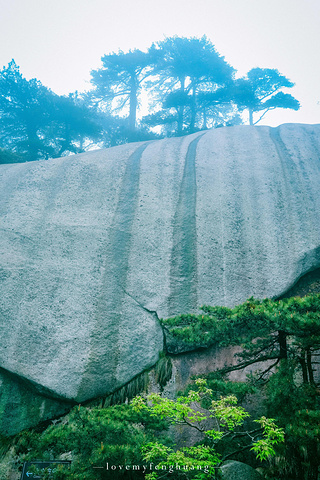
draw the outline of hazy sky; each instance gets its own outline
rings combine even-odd
[[[320,0],[77,0],[0,0],[0,67],[7,65],[12,58],[20,65],[22,74],[27,78],[35,77],[58,94],[65,94],[77,90],[89,89],[90,70],[99,67],[101,56],[114,51],[138,48],[143,50],[166,36],[207,36],[216,47],[217,51],[242,75],[253,67],[276,68],[297,85],[288,91],[300,101],[302,106],[301,111],[279,110],[267,114],[263,123],[274,126],[286,122],[320,123],[320,67],[319,63],[320,35]]]

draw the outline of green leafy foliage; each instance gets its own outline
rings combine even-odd
[[[67,97],[56,95],[49,89],[42,85],[38,79],[25,80],[13,59],[9,65],[0,71],[0,147],[12,152],[11,158],[6,155],[8,163],[12,163],[14,154],[18,162],[20,157],[25,161],[59,156],[70,153],[77,153],[83,150],[88,139],[96,141],[99,137],[101,129],[97,122],[97,117],[93,108],[88,108],[75,94]],[[2,151],[2,164],[4,155]]]
[[[263,429],[264,438],[258,440],[253,444],[252,449],[256,455],[259,460],[265,460],[271,457],[276,455],[275,449],[274,447],[280,443],[284,443],[284,433],[283,429],[277,427],[273,419],[263,417],[260,419],[254,421],[260,424]]]
[[[217,93],[224,84],[233,81],[234,69],[219,55],[211,41],[205,35],[201,38],[189,38],[173,36],[152,46],[149,50],[156,58],[153,69],[153,81],[149,83],[155,98],[154,105],[157,111],[142,120],[151,126],[161,125],[167,136],[174,134],[179,135],[192,132],[214,126],[230,120],[234,113],[230,98],[228,100],[228,109]]]
[[[283,447],[270,450],[275,453],[280,460],[271,467],[276,479],[317,479],[317,472],[320,464],[319,409],[320,384],[318,363],[320,347],[320,294],[301,297],[293,297],[280,300],[257,300],[252,298],[234,308],[202,306],[200,315],[181,315],[163,321],[163,325],[175,338],[191,345],[216,345],[221,347],[240,346],[242,350],[231,358],[231,362],[219,371],[208,375],[209,388],[227,393],[229,389],[239,388],[230,381],[225,381],[230,372],[244,369],[250,367],[251,373],[247,375],[246,388],[241,391],[244,397],[249,391],[259,393],[264,400],[264,407],[267,415],[273,417],[285,432],[285,443]],[[268,455],[269,447],[265,446],[265,454],[263,450],[264,440],[260,440],[262,451],[258,456],[263,459]]]
[[[139,101],[139,96],[142,84],[150,74],[152,59],[150,53],[146,53],[136,49],[125,53],[121,51],[103,56],[102,61],[103,67],[90,73],[92,77],[91,82],[95,88],[92,92],[93,97],[100,105],[104,109],[120,112],[126,109],[129,104],[129,109],[127,126],[130,132],[135,131],[137,113]]]
[[[146,52],[136,49],[107,54],[101,58],[102,67],[91,71],[92,88],[89,92],[71,93],[67,96],[58,96],[37,79],[25,80],[14,60],[0,71],[0,147],[23,156],[23,161],[34,160],[78,153],[99,146],[109,147],[129,142],[142,141],[191,133],[209,128],[242,124],[243,109],[249,109],[250,124],[258,123],[268,111],[278,108],[300,109],[300,103],[291,95],[281,90],[293,87],[293,83],[275,69],[254,68],[242,79],[235,79],[235,69],[226,62],[206,36],[189,38],[174,36],[153,44]],[[142,99],[147,99],[149,104],[140,109]],[[260,118],[253,123],[254,112],[259,112]]]
[[[280,300],[272,300],[268,299],[258,300],[251,298],[244,303],[233,308],[203,306],[201,315],[189,314],[180,315],[162,321],[163,325],[173,335],[187,343],[193,344],[210,345],[216,344],[220,346],[241,345],[244,351],[238,356],[243,359],[250,359],[257,362],[268,356],[276,358],[286,355],[295,355],[298,349],[306,350],[310,348],[314,351],[320,347],[320,324],[319,320],[320,294],[301,298],[297,297]],[[281,345],[281,331],[288,338],[292,339],[293,344],[287,345]]]
[[[169,477],[173,479],[186,478],[201,480],[217,477],[221,463],[227,455],[217,449],[221,442],[229,442],[236,438],[241,442],[241,450],[253,448],[256,456],[262,459],[268,458],[274,454],[274,446],[283,442],[282,430],[271,420],[264,418],[260,419],[261,426],[251,431],[244,424],[249,415],[242,407],[237,405],[237,399],[232,395],[215,400],[212,390],[208,387],[205,379],[197,379],[192,389],[185,395],[180,395],[175,401],[159,394],[151,393],[147,397],[137,396],[129,403],[106,408],[77,406],[73,408],[69,414],[43,430],[30,430],[22,432],[11,441],[7,441],[5,451],[9,448],[15,455],[15,462],[21,465],[26,461],[43,460],[72,460],[69,468],[57,467],[54,472],[41,470],[41,478],[59,480],[91,480],[116,479],[137,480],[141,478],[152,479]],[[189,446],[177,448],[168,434],[170,425],[183,426],[200,434],[200,441]],[[37,472],[37,466],[33,464],[32,469]]]
[[[20,163],[26,161],[23,156],[17,154],[5,149],[0,148],[0,164]]]
[[[131,403],[132,407],[138,412],[147,411],[151,416],[161,419],[167,419],[172,425],[183,425],[202,433],[202,443],[193,446],[174,449],[158,441],[149,442],[141,447],[144,461],[157,466],[156,471],[150,473],[145,477],[149,480],[154,480],[158,478],[169,478],[174,473],[173,478],[188,478],[193,479],[216,478],[220,466],[224,458],[216,449],[217,444],[223,439],[230,437],[234,438],[238,436],[248,438],[250,442],[240,448],[242,450],[251,448],[258,459],[265,460],[276,454],[274,447],[284,441],[283,429],[277,427],[273,419],[262,418],[257,421],[262,427],[251,432],[246,432],[241,428],[249,414],[242,407],[237,405],[237,398],[232,395],[216,400],[212,400],[213,392],[207,386],[206,379],[197,379],[195,383],[196,389],[191,389],[186,396],[179,396],[175,401],[154,393],[150,394],[145,398],[138,396],[133,399]],[[208,409],[203,409],[203,401],[208,402],[210,399],[210,405]]]
[[[276,69],[271,69],[253,68],[248,72],[246,76],[235,81],[231,88],[234,93],[234,100],[240,109],[249,108],[249,123],[252,125],[256,124],[265,116],[267,112],[276,108],[287,108],[297,110],[300,108],[299,101],[289,94],[282,92],[283,88],[291,88],[295,85],[287,78]],[[253,114],[258,111],[261,115],[255,122],[253,119]]]
[[[143,478],[141,470],[134,471],[132,467],[126,471],[125,466],[143,465],[143,461],[140,451],[140,447],[154,438],[156,431],[167,429],[167,422],[151,417],[149,413],[145,411],[139,413],[130,406],[126,405],[105,408],[76,406],[60,423],[51,426],[41,433],[34,431],[26,431],[17,436],[15,442],[15,451],[21,461],[29,461],[39,458],[44,460],[59,459],[61,455],[68,455],[72,461],[71,468],[62,472],[57,471],[52,478],[56,480],[92,480],[112,478],[116,479]],[[110,466],[117,466],[116,470],[112,470]]]

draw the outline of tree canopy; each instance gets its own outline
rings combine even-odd
[[[295,85],[288,78],[283,75],[276,69],[270,69],[254,68],[249,71],[246,76],[235,81],[233,88],[234,90],[234,100],[237,104],[240,110],[247,108],[249,111],[249,121],[250,125],[255,125],[265,116],[268,111],[278,108],[287,108],[297,110],[301,107],[298,101],[292,95],[281,92],[285,88],[291,88]],[[253,118],[254,113],[259,113],[259,117],[255,122]]]
[[[64,154],[81,152],[86,138],[99,138],[100,128],[96,122],[94,116],[90,110],[78,102],[75,96],[63,97],[55,94],[36,79],[26,80],[22,75],[18,66],[13,60],[9,65],[0,72],[0,146],[15,153],[20,154],[27,160],[60,156]]]
[[[184,478],[198,480],[212,479],[219,478],[219,468],[226,459],[240,451],[249,450],[253,451],[259,460],[263,461],[275,455],[275,446],[282,443],[284,439],[283,429],[278,427],[273,420],[265,417],[255,420],[261,426],[250,431],[242,428],[245,421],[250,415],[241,406],[237,405],[237,399],[233,394],[217,400],[213,399],[213,391],[207,387],[207,382],[203,379],[197,379],[195,388],[188,391],[188,396],[179,396],[176,400],[172,400],[155,393],[148,395],[146,399],[140,396],[133,399],[132,404],[135,410],[148,412],[152,416],[159,419],[165,419],[174,425],[182,425],[191,429],[195,429],[203,435],[202,442],[192,446],[173,449],[158,441],[149,442],[142,446],[143,459],[157,466],[157,471],[146,475],[146,480],[154,480],[162,478],[172,478],[172,472],[177,479]],[[245,444],[240,446],[231,455],[219,453],[216,446],[222,441],[234,440],[246,438]],[[207,425],[213,420],[213,428]],[[206,402],[208,408],[203,408]]]
[[[141,141],[170,136],[179,136],[210,128],[243,124],[243,110],[249,110],[249,124],[257,124],[269,111],[279,108],[300,109],[299,101],[284,91],[295,85],[276,69],[253,68],[242,78],[236,78],[236,71],[217,51],[214,45],[206,36],[189,38],[174,36],[153,44],[145,52],[137,49],[107,54],[101,58],[102,66],[91,71],[91,89],[87,92],[75,92],[65,96],[57,95],[35,78],[30,80],[24,78],[14,60],[0,71],[0,148],[18,155],[22,161],[33,160],[77,153],[95,147],[107,147],[133,141]],[[2,161],[10,158],[2,153]]]
[[[171,37],[152,46],[150,50],[157,59],[153,72],[155,76],[153,87],[155,91],[156,104],[162,106],[163,124],[176,122],[176,134],[181,135],[184,131],[190,133],[203,127],[207,128],[208,124],[214,117],[210,108],[217,108],[217,97],[212,96],[219,88],[233,81],[235,70],[218,53],[211,41],[204,36],[200,38]],[[156,114],[146,119],[149,124],[157,125],[161,117],[159,108]],[[207,92],[212,95],[206,97]]]
[[[92,93],[94,100],[97,101],[102,108],[107,108],[107,111],[122,111],[129,103],[128,128],[133,132],[136,127],[137,112],[142,83],[150,74],[151,62],[152,62],[150,54],[136,49],[125,53],[121,51],[107,55],[105,55],[101,58],[103,67],[99,69],[91,71],[91,82],[95,88]],[[117,103],[114,107],[112,101],[117,99]]]

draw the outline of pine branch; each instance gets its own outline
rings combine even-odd
[[[269,108],[267,108],[257,121],[252,124],[255,125],[260,121],[261,121],[261,119],[265,116],[268,111],[272,109],[270,106]]]

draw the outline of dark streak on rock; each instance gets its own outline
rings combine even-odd
[[[107,391],[112,384],[117,382],[115,375],[116,367],[120,360],[120,353],[116,347],[121,341],[119,337],[121,333],[122,318],[127,314],[122,311],[122,304],[126,295],[125,291],[126,285],[133,223],[138,202],[138,195],[140,175],[140,161],[143,153],[149,143],[145,143],[136,149],[131,155],[128,160],[119,195],[118,202],[109,233],[108,243],[105,247],[105,271],[103,276],[101,293],[98,302],[96,318],[96,328],[92,336],[101,335],[101,332],[106,332],[106,336],[103,342],[99,342],[102,348],[99,352],[95,339],[91,348],[90,355],[82,382],[78,393],[90,390],[90,383],[94,384],[103,374],[109,377],[108,385],[105,386]],[[102,372],[101,359],[108,351],[110,352],[108,362],[103,367],[106,372]]]
[[[110,243],[111,249],[109,258],[108,275],[112,273],[117,280],[121,285],[125,285],[126,281],[126,275],[128,267],[129,251],[129,247],[131,240],[131,234],[135,211],[137,206],[140,174],[140,162],[142,154],[148,144],[144,144],[136,149],[130,157],[125,171],[121,189],[117,206],[113,220],[110,235]]]
[[[197,290],[197,266],[196,235],[196,175],[195,162],[197,145],[202,135],[200,135],[189,144],[185,162],[183,175],[181,183],[178,201],[173,224],[173,245],[171,255],[170,288],[169,309],[169,316],[183,312],[188,312],[194,309],[198,306]]]
[[[304,205],[309,203],[310,200],[312,204],[312,198],[306,188],[308,184],[309,180],[302,162],[300,158],[296,158],[296,162],[287,148],[281,136],[281,126],[273,128],[270,128],[270,137],[274,144],[282,165],[283,175],[282,177],[286,185],[286,196],[282,198],[283,203],[286,207],[286,212],[287,220],[284,216],[284,224],[286,228],[290,227],[293,236],[297,228],[294,217],[297,215],[299,209],[304,208],[299,203],[297,194],[300,194],[300,198],[302,197]],[[312,219],[308,210],[304,210],[303,215],[299,215],[300,228],[305,231],[309,231],[309,224],[312,224]],[[300,191],[293,191],[293,185],[300,185]],[[296,182],[299,177],[304,179],[304,181]]]

